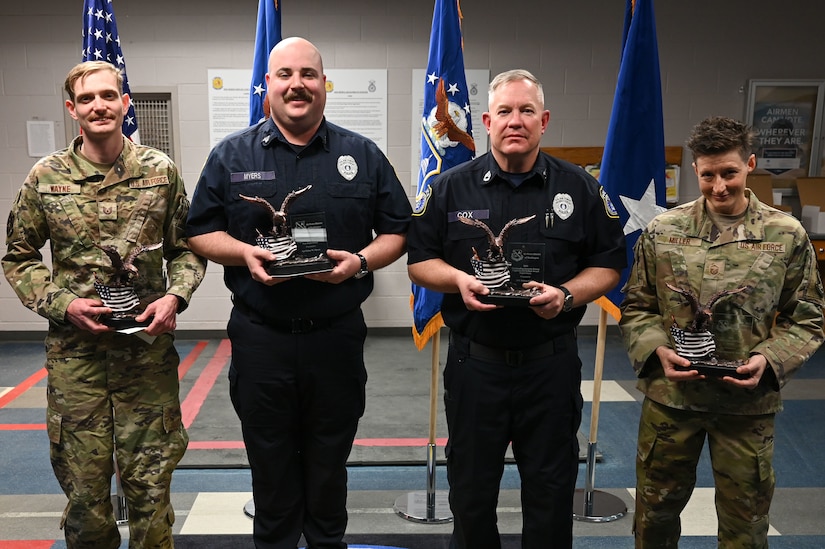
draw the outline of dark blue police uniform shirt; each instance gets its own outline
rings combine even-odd
[[[544,284],[561,285],[589,266],[623,270],[627,263],[624,235],[615,210],[598,182],[578,166],[541,153],[529,175],[517,186],[513,185],[497,164],[492,154],[488,153],[447,171],[434,180],[429,197],[418,197],[408,238],[408,265],[440,257],[455,267],[472,274],[470,259],[473,247],[481,254],[489,248],[484,230],[457,221],[459,216],[472,216],[485,222],[496,236],[511,219],[536,215],[532,221],[511,228],[507,236],[507,243],[543,243],[544,257]],[[485,345],[506,348],[521,348],[539,344],[551,337],[573,331],[584,315],[585,307],[578,307],[553,319],[543,320],[527,307],[506,307],[487,312],[472,312],[467,310],[459,294],[445,294],[441,313],[448,327]]]
[[[406,193],[389,161],[371,140],[326,121],[322,123],[315,135],[306,147],[295,147],[287,142],[272,120],[268,119],[226,137],[211,150],[194,192],[187,222],[187,236],[194,236],[223,230],[238,240],[254,244],[258,229],[265,234],[272,226],[271,214],[263,206],[242,200],[239,195],[264,198],[278,210],[288,193],[311,184],[312,188],[298,196],[290,205],[288,215],[324,212],[328,248],[356,252],[364,248],[376,234],[404,234],[408,230],[411,208]],[[340,284],[326,284],[299,277],[270,287],[254,281],[246,267],[224,266],[224,280],[236,299],[265,316],[278,319],[293,318],[326,318],[338,316],[356,308],[367,298],[373,287],[373,276],[348,280]]]

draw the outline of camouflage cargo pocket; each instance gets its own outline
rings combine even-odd
[[[655,429],[651,428],[647,422],[641,424],[638,435],[637,450],[637,460],[646,467],[649,467],[654,453],[653,451],[656,445],[657,435]]]
[[[758,451],[756,456],[760,482],[764,482],[773,479],[774,475],[774,471],[772,465],[774,450],[774,442],[772,438],[765,446]]]
[[[60,444],[62,428],[62,415],[49,411],[47,419],[47,431],[50,442],[56,445]]]
[[[180,405],[176,403],[177,404],[168,404],[163,406],[163,425],[165,433],[171,433],[179,431],[182,426],[182,414]]]

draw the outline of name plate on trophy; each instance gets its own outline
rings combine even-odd
[[[290,215],[290,224],[292,237],[296,246],[296,252],[287,259],[274,262],[268,265],[267,270],[270,275],[278,277],[304,275],[331,271],[335,265],[325,254],[328,246],[324,212],[312,213]]]
[[[510,284],[517,288],[521,288],[522,284],[531,281],[544,282],[545,252],[545,243],[511,243],[506,246],[508,260],[510,263]]]

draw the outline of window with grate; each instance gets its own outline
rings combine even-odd
[[[140,143],[156,148],[164,152],[174,160],[174,144],[172,132],[171,113],[171,93],[133,93],[132,98],[137,120]]]

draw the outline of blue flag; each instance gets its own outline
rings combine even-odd
[[[124,57],[121,49],[119,36],[111,0],[84,0],[83,29],[83,44],[82,61],[107,61],[120,69],[123,77],[123,93],[131,94],[128,82]],[[125,136],[135,141],[139,141],[137,132],[138,126],[134,107],[130,99],[129,108],[124,118],[122,131]]]
[[[616,319],[620,317],[619,306],[622,300],[622,290],[633,261],[633,248],[642,230],[653,217],[664,210],[665,198],[665,154],[660,73],[653,0],[635,0],[635,12],[632,0],[626,0],[626,6],[621,63],[600,172],[600,181],[619,213],[627,242],[628,268],[623,271],[619,285],[596,302]]]
[[[435,0],[427,69],[424,84],[424,102],[421,122],[421,152],[414,216],[422,213],[431,192],[431,185],[436,176],[450,168],[473,158],[475,149],[472,133],[469,97],[465,75],[459,4],[457,0]],[[443,325],[440,310],[444,295],[412,284],[413,336],[419,350],[424,348],[427,342]]]
[[[266,87],[265,76],[268,71],[268,60],[270,51],[281,39],[281,16],[278,0],[259,0],[255,45],[252,74],[250,89],[249,124],[253,125],[257,123],[267,115],[264,108],[264,101],[266,94]]]

